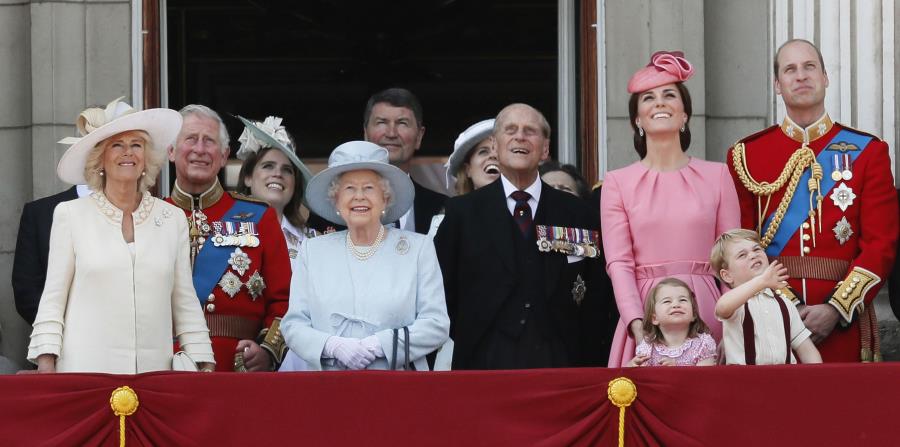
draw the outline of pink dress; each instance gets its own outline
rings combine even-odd
[[[714,240],[725,231],[740,227],[740,212],[734,183],[725,164],[692,158],[687,165],[677,171],[661,172],[648,169],[640,162],[607,173],[601,193],[602,237],[608,272],[612,282],[620,318],[613,341],[609,358],[609,367],[621,367],[635,355],[635,340],[628,335],[627,324],[636,319],[642,319],[645,299],[651,288],[666,277],[675,277],[690,285],[697,298],[700,316],[708,325],[715,341],[721,340],[721,323],[714,317],[714,306],[720,294],[708,261]]]
[[[666,345],[657,343],[649,343],[643,339],[639,344],[636,349],[635,355],[645,355],[650,357],[642,366],[661,366],[661,361],[665,358],[674,359],[676,366],[695,366],[699,361],[716,358],[716,343],[710,335],[706,333],[700,333],[698,337],[686,339],[684,343],[678,347],[670,347]]]

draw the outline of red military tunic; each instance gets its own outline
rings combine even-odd
[[[229,272],[237,276],[240,282],[239,289],[233,284],[228,287],[237,289],[232,297],[218,282],[208,296],[204,309],[218,371],[233,371],[236,345],[240,339],[248,339],[260,342],[262,336],[271,326],[274,320],[283,316],[287,312],[291,271],[290,262],[284,236],[275,212],[272,208],[267,208],[257,226],[259,245],[255,247],[244,246],[238,247],[250,260],[249,267],[242,273],[228,264],[219,276],[224,276]],[[242,196],[226,193],[218,182],[209,190],[196,198],[181,191],[176,184],[172,196],[166,200],[183,209],[190,223],[195,217],[191,208],[197,208],[206,216],[209,226],[213,228],[213,222],[220,221],[237,200],[247,200]],[[250,290],[251,277],[258,272],[265,286],[254,300]],[[215,230],[202,234],[196,234],[192,227],[191,243],[195,244],[200,237],[206,238],[214,235]],[[192,261],[195,256],[192,248]]]
[[[773,126],[738,142],[729,152],[727,161],[735,182],[741,207],[742,227],[759,231],[760,212],[764,221],[775,213],[789,185],[788,181],[772,195],[767,209],[765,196],[759,197],[748,189],[746,181],[775,183],[791,157],[806,142],[817,157],[827,148],[827,157],[839,156],[838,168],[848,168],[851,175],[843,174],[843,169],[825,170],[822,175],[836,180],[831,190],[822,192],[821,210],[814,212],[815,224],[808,217],[798,229],[784,228],[793,232],[778,257],[787,268],[790,276],[789,284],[805,303],[811,305],[829,303],[841,313],[840,322],[829,336],[818,348],[825,362],[871,360],[871,347],[862,345],[860,340],[871,340],[873,328],[868,326],[875,316],[865,312],[887,276],[893,263],[898,235],[898,204],[892,178],[887,143],[873,136],[855,160],[846,167],[838,141],[833,141],[840,131],[847,130],[858,135],[872,136],[831,121],[827,114],[804,130],[787,118],[781,126]],[[798,184],[795,190],[808,189],[808,184]],[[865,329],[861,332],[861,318]],[[744,179],[738,174],[744,172]]]

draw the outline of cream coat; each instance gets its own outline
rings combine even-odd
[[[133,213],[135,246],[134,261],[121,232],[122,212],[110,204],[102,194],[95,193],[90,196],[60,204],[56,207],[51,233],[47,279],[40,303],[28,352],[28,359],[35,362],[38,355],[47,353],[58,355],[56,366],[58,372],[98,372],[128,374],[171,369],[173,353],[173,335],[196,362],[214,362],[207,327],[193,286],[190,267],[187,223],[181,210],[146,193],[138,209]]]

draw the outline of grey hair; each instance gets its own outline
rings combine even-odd
[[[376,171],[372,171],[378,176],[380,185],[383,190],[384,199],[386,204],[385,209],[390,208],[394,202],[394,196],[392,187],[389,180]],[[348,172],[354,172],[352,171],[347,171],[334,177],[329,186],[327,194],[329,200],[336,209],[336,199],[342,176]]]
[[[164,151],[154,149],[154,143],[147,132],[141,130],[125,131],[117,136],[127,133],[137,133],[141,135],[145,141],[144,158],[144,173],[137,182],[137,188],[138,192],[142,193],[146,191],[155,184],[158,175],[164,163],[165,158]],[[88,154],[85,165],[84,176],[88,186],[94,191],[103,191],[106,183],[105,176],[99,175],[103,170],[103,156],[112,137],[110,137],[97,144]]]
[[[219,114],[207,106],[198,104],[188,104],[178,111],[184,119],[192,115],[203,117],[217,121],[219,125],[219,142],[221,150],[224,152],[229,149],[230,139],[227,129]]]

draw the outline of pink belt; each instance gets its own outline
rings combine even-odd
[[[708,262],[688,261],[677,261],[661,264],[635,266],[635,275],[636,279],[662,278],[675,275],[706,275],[715,276]]]

